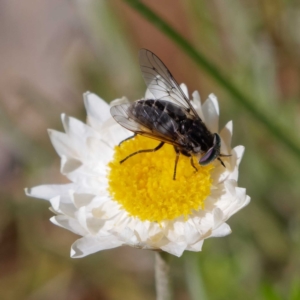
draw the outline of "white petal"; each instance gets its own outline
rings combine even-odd
[[[183,253],[187,246],[187,244],[183,242],[181,243],[173,243],[171,242],[161,247],[162,250],[167,252],[178,257],[180,257]]]
[[[244,200],[242,204],[240,207],[240,209],[244,208],[246,206],[250,203],[251,199],[251,197],[247,195],[246,196],[245,202]]]
[[[71,183],[70,184],[54,185],[42,185],[30,188],[26,188],[25,191],[26,195],[33,197],[42,199],[49,200],[54,197],[60,195],[68,195],[69,191],[73,189],[75,184]]]
[[[230,234],[232,232],[230,226],[228,224],[224,223],[222,225],[217,228],[213,230],[212,235],[209,237],[223,237]]]
[[[215,108],[215,110],[218,116],[220,115],[218,114],[220,114],[218,101],[216,96],[212,93],[212,95],[211,93],[208,97],[211,101],[213,104]]]
[[[184,232],[185,234],[184,227],[184,222],[182,217],[182,220],[177,221],[173,222],[164,222],[167,224],[163,226],[165,227],[164,231],[166,236],[171,242],[183,242],[185,241]]]
[[[135,226],[134,231],[139,241],[139,242],[143,243],[147,241],[149,237],[148,236],[149,234],[150,222],[146,221],[147,222],[137,222]]]
[[[92,213],[95,218],[103,219],[105,220],[109,220],[111,219],[113,223],[113,227],[119,229],[120,224],[118,224],[118,222],[116,219],[117,217],[120,213],[120,206],[114,201],[109,200],[105,202],[92,210]],[[122,209],[122,213],[128,215],[123,211]]]
[[[238,146],[231,150],[231,156],[222,158],[222,159],[225,164],[226,168],[224,168],[216,159],[215,164],[215,168],[213,174],[212,172],[212,177],[214,184],[220,183],[223,182],[228,179],[232,179],[237,181],[238,177],[239,170],[238,170],[244,151],[245,148],[242,146]]]
[[[110,108],[108,104],[102,99],[98,96],[92,93],[88,92],[87,91],[84,95],[84,102],[87,112],[88,116],[87,120],[89,125],[94,128],[96,129],[100,128],[102,123],[110,117]]]
[[[49,129],[48,132],[52,143],[55,149],[59,156],[78,157],[78,153],[75,149],[74,145],[71,139],[64,133]]]
[[[209,130],[213,133],[214,133],[218,132],[219,112],[218,102],[216,97],[212,94],[211,94],[205,102],[202,107],[202,110],[205,117],[205,123]]]
[[[102,163],[106,165],[112,159],[113,155],[113,149],[110,147],[103,141],[94,137],[91,137],[87,139],[87,143],[88,149],[92,159],[96,161],[101,161]]]
[[[134,245],[138,243],[137,236],[133,233],[135,232],[128,227],[126,227],[122,230],[120,230],[118,237],[125,243],[123,244]]]
[[[118,124],[111,118],[112,122],[105,128],[105,131],[102,136],[103,141],[113,149],[116,145],[117,145],[123,140],[133,135],[133,132],[130,131],[124,128],[120,125]],[[103,125],[103,126],[104,127],[106,124]]]
[[[152,244],[156,244],[161,242],[161,241],[164,237],[164,233],[162,231],[160,227],[161,226],[156,223],[153,223],[153,222],[149,224],[148,237]]]
[[[50,202],[52,207],[52,211],[53,211],[58,214],[62,214],[67,216],[68,217],[74,218],[74,217],[76,213],[76,209],[72,202],[70,201],[64,201],[62,197],[58,196],[57,196],[51,199],[50,198]]]
[[[248,205],[251,199],[247,194],[246,196],[246,189],[237,187],[236,189],[237,199],[237,200],[233,209],[232,210],[230,215],[229,216],[229,217],[237,212],[241,209]]]
[[[77,220],[73,219],[63,215],[58,215],[60,216],[55,216],[50,219],[51,222],[56,225],[66,229],[76,234],[83,236],[87,234],[87,233],[78,222]]]
[[[180,87],[187,98],[189,99],[189,95],[187,86],[185,85],[187,84],[182,83],[181,82]]]
[[[95,195],[91,194],[77,193],[73,193],[71,196],[73,204],[78,209],[84,206],[89,206],[92,202],[95,197]]]
[[[219,226],[223,221],[224,223],[224,215],[221,209],[217,208],[216,207],[213,211],[214,225],[215,228],[219,227]]]
[[[220,134],[221,140],[222,138],[221,149],[221,153],[224,154],[230,154],[231,146],[231,142],[233,129],[233,125],[232,121],[229,121],[221,131]]]
[[[203,247],[204,240],[201,240],[195,243],[196,244],[189,245],[189,246],[186,250],[198,252],[202,250],[202,245]]]
[[[235,198],[236,197],[236,193],[237,181],[232,179],[228,179],[230,180],[226,180],[224,183],[225,189],[226,187],[226,192],[229,193],[231,198]]]
[[[60,170],[62,174],[66,175],[73,172],[82,166],[82,162],[79,160],[74,158],[70,158],[66,156],[63,155],[61,158],[61,168]]]
[[[232,151],[231,162],[231,166],[235,167],[234,168],[231,172],[231,173],[229,177],[231,179],[237,180],[238,178],[238,168],[240,163],[243,156],[243,155],[245,148],[244,146],[236,146]]]
[[[50,199],[51,206],[52,204],[53,211],[58,212],[56,213],[60,213],[59,207],[60,201],[60,196],[55,196],[57,197],[52,197],[54,198]]]
[[[190,221],[186,221],[184,225],[184,234],[187,244],[193,244],[200,239],[201,235],[200,237],[199,231],[196,228],[195,224],[189,220]]]
[[[88,126],[84,123],[74,118],[68,116],[62,113],[61,117],[64,128],[67,134],[72,140],[74,145],[75,145],[76,149],[81,149],[82,141],[91,136],[95,137],[100,138],[100,137],[96,131],[94,130],[89,126]]]
[[[109,236],[97,237],[86,236],[74,242],[71,248],[71,257],[74,258],[78,258],[83,257],[96,252],[103,250],[110,249],[118,247],[122,245],[122,242],[112,235],[107,235]]]
[[[145,99],[152,99],[153,97],[153,95],[147,87],[145,94]]]
[[[194,91],[192,94],[193,99],[192,104],[196,110],[199,116],[204,123],[206,123],[205,116],[203,114],[201,103],[201,101],[200,96],[198,91]]]
[[[236,154],[237,160],[237,162],[235,162],[239,165],[243,156],[245,149],[245,147],[240,145],[241,146],[237,146],[233,149]]]
[[[201,107],[201,98],[199,93],[196,89],[192,94],[193,104],[194,102],[195,107]]]
[[[213,205],[212,204],[212,208],[207,208],[209,207],[209,203],[206,203],[205,206],[205,211],[201,210],[195,213],[195,214],[193,217],[193,224],[194,222],[196,228],[201,236],[201,237],[205,237],[209,235],[210,235],[211,230],[214,225],[214,222],[212,212],[215,206]],[[205,201],[208,202],[209,198]]]
[[[105,229],[105,220],[98,219],[92,218],[88,218],[86,224],[87,224],[87,228],[89,232],[90,233],[94,235],[95,235],[102,232],[108,232]]]
[[[126,103],[130,103],[127,97],[121,97],[123,98],[118,98],[110,102],[110,107],[117,105],[123,104]]]

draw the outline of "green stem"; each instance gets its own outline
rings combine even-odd
[[[182,36],[164,20],[143,3],[137,0],[124,0],[126,3],[138,12],[172,40],[200,67],[233,96],[234,99],[251,113],[251,115],[264,125],[274,137],[276,137],[281,143],[285,144],[288,149],[295,154],[295,155],[300,161],[300,147],[297,142],[288,135],[286,131],[273,121],[275,119],[268,115],[255,105],[255,101],[243,93],[231,82],[220,71],[213,63],[206,58],[204,54],[196,50],[187,39]]]

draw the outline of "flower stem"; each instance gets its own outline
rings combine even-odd
[[[170,300],[171,298],[170,282],[169,273],[170,269],[169,262],[170,258],[168,254],[164,252],[155,252],[155,282],[156,286],[157,300]]]
[[[245,94],[229,80],[227,76],[223,75],[217,66],[216,66],[202,53],[194,48],[190,42],[181,35],[171,26],[141,1],[137,0],[124,0],[127,4],[137,11],[141,15],[155,26],[178,45],[192,60],[233,96],[233,99],[247,109],[250,114],[265,126],[273,136],[277,138],[282,143],[292,152],[293,152],[298,159],[300,159],[300,149],[298,140],[294,138],[294,136],[287,134],[287,130],[278,125],[275,121],[275,117],[264,111],[255,104],[255,100]]]

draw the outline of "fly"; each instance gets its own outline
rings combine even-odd
[[[221,142],[221,137],[216,133],[211,133],[201,119],[189,100],[168,69],[164,64],[155,54],[150,51],[142,48],[139,52],[139,60],[140,66],[144,80],[154,98],[138,100],[132,103],[125,103],[111,107],[110,111],[112,116],[120,125],[134,133],[134,135],[122,141],[120,144],[138,134],[144,136],[160,141],[157,147],[150,149],[145,149],[134,152],[119,162],[123,163],[129,158],[140,153],[151,152],[158,151],[165,143],[173,145],[176,154],[173,175],[173,180],[176,180],[176,170],[180,154],[190,157],[191,166],[197,171],[193,161],[193,157],[197,158],[199,164],[203,166],[212,162],[217,158],[224,167],[226,167],[220,157],[229,155],[220,154]]]

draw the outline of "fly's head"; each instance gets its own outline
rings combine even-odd
[[[221,144],[221,140],[220,136],[216,133],[214,133],[214,135],[213,144],[211,148],[207,150],[207,152],[200,158],[199,163],[199,164],[203,166],[207,165],[219,157],[220,153]]]

